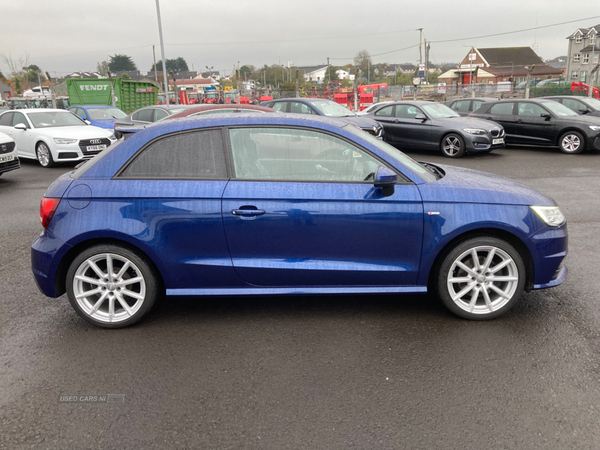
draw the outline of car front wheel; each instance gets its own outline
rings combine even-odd
[[[48,168],[53,167],[55,164],[50,150],[46,143],[40,142],[36,148],[36,155],[39,162],[41,166]]]
[[[437,291],[444,304],[454,313],[465,318],[475,320],[483,320],[495,318],[505,313],[517,303],[524,289],[526,275],[525,266],[519,253],[512,245],[498,238],[482,236],[468,239],[460,243],[447,253],[440,264],[437,279]]]
[[[465,146],[463,138],[457,134],[454,133],[446,135],[441,141],[440,148],[444,156],[451,158],[455,158],[462,157],[465,153]]]
[[[562,135],[559,141],[559,147],[562,153],[571,154],[578,154],[582,152],[584,148],[584,139],[582,135],[578,132],[573,131],[569,131]]]
[[[131,325],[139,321],[151,308],[158,295],[158,283],[156,275],[144,257],[137,253],[126,248],[114,245],[98,245],[85,250],[74,259],[67,273],[66,287],[69,301],[78,314],[86,320],[98,326],[108,328],[119,328]]]

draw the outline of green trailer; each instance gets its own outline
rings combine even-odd
[[[113,84],[116,101],[115,102],[116,106],[128,114],[142,107],[157,104],[158,88],[151,82],[136,81],[124,80],[120,78],[113,78]],[[79,105],[112,105],[110,82],[109,78],[103,79],[97,79],[66,79],[70,105],[74,106]]]

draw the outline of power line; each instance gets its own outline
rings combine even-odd
[[[431,41],[431,43],[441,43],[452,42],[485,38],[518,33],[523,32],[546,28],[583,21],[600,18],[600,16],[593,16],[590,17],[568,21],[538,27],[538,26],[530,28],[512,31],[492,34],[472,37],[442,40],[435,41]]]

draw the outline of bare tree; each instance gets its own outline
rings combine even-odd
[[[9,69],[9,76],[12,78],[17,78],[23,76],[26,67],[29,66],[29,54],[26,53],[24,56],[20,56],[18,60],[13,59],[11,54],[0,53],[0,59]]]
[[[362,50],[358,52],[354,58],[354,62],[355,66],[360,67],[367,68],[368,65],[372,65],[371,57],[368,51],[366,50]]]

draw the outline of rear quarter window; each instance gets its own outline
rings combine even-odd
[[[153,142],[135,156],[118,175],[120,178],[149,179],[220,179],[227,178],[227,172],[223,137],[221,129],[214,129],[181,133],[161,138]]]

